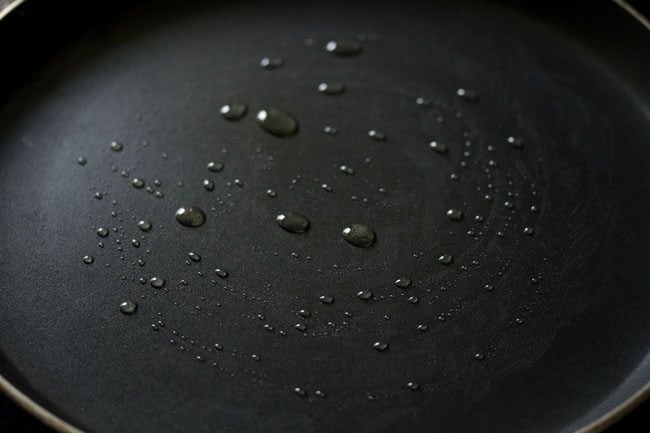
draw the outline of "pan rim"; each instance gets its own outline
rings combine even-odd
[[[60,433],[84,433],[86,432],[42,406],[24,393],[0,373],[0,392],[9,397],[23,409],[47,426]],[[650,397],[650,381],[622,402],[592,421],[577,430],[573,433],[598,433],[611,426],[633,410]],[[611,0],[615,4],[628,14],[650,32],[650,20],[641,14],[625,0]],[[0,21],[7,17],[7,16],[28,0],[13,0],[0,11]]]

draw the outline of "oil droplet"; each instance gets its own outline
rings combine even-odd
[[[195,262],[199,262],[201,260],[201,256],[198,254],[191,252],[187,254],[191,260]]]
[[[463,212],[458,209],[452,208],[447,210],[446,215],[450,220],[455,221],[460,221],[463,217]]]
[[[367,248],[371,246],[375,243],[376,239],[376,235],[373,229],[368,226],[360,224],[351,224],[350,226],[345,228],[342,232],[343,239],[344,239],[349,243],[357,247]]]
[[[267,189],[266,192],[267,196],[272,197],[270,198],[274,198],[278,195],[277,194],[274,190],[270,189]]]
[[[97,235],[102,238],[108,236],[109,232],[109,230],[103,227],[101,227],[96,230]]]
[[[482,360],[484,359],[484,355],[481,353],[475,353],[474,358],[478,360]]]
[[[97,191],[94,193],[94,197],[99,200],[101,200],[103,197],[103,193],[99,191]]]
[[[122,148],[124,147],[122,143],[117,141],[114,141],[110,143],[110,149],[113,151],[118,152],[124,149]]]
[[[419,390],[420,387],[418,383],[414,382],[408,382],[406,385],[410,390],[415,391]]]
[[[132,186],[138,189],[139,189],[143,188],[145,184],[144,180],[143,180],[139,178],[134,178],[131,183],[132,183]]]
[[[421,324],[417,326],[417,328],[418,330],[423,332],[428,330],[428,326],[425,324]]]
[[[83,257],[83,263],[88,264],[92,264],[94,261],[94,257],[90,255],[87,255]]]
[[[410,286],[412,282],[409,278],[403,277],[396,279],[394,283],[397,287],[404,289]]]
[[[357,293],[357,297],[362,300],[369,300],[371,297],[372,299],[373,294],[371,291],[362,290]]]
[[[317,397],[321,398],[325,398],[326,397],[326,393],[324,391],[320,390],[318,390],[314,391],[314,393]]]
[[[327,192],[332,192],[333,190],[333,189],[330,185],[326,184],[322,184],[321,187],[321,188]]]
[[[261,358],[260,356],[256,354],[252,354],[251,357],[251,359],[257,362],[258,362],[262,359]]]
[[[318,85],[318,90],[321,94],[332,95],[337,95],[343,93],[345,90],[345,86],[340,83],[329,83],[323,82]]]
[[[257,120],[263,129],[276,136],[283,137],[288,137],[294,135],[298,130],[298,123],[289,113],[277,108],[269,108],[264,110],[260,110],[257,115]]]
[[[294,393],[301,397],[307,396],[305,395],[307,394],[306,390],[300,387],[295,387],[293,391],[294,391]]]
[[[303,309],[302,309],[297,313],[303,317],[307,318],[311,316],[311,312],[307,310]]]
[[[345,174],[350,175],[354,175],[355,171],[352,167],[344,165],[341,165],[339,168],[340,171]]]
[[[229,275],[229,274],[226,270],[218,268],[214,271],[217,276],[223,279],[227,278]]]
[[[423,107],[429,107],[432,103],[430,99],[423,97],[417,97],[416,100],[416,104]]]
[[[237,178],[238,179],[234,179],[233,182],[236,186],[240,187],[240,188],[244,186],[243,180],[242,182],[241,180]]]
[[[166,282],[167,281],[163,278],[157,277],[152,277],[150,280],[150,285],[155,288],[158,289],[163,288]]]
[[[148,220],[140,220],[137,224],[138,227],[141,231],[146,232],[150,231],[152,227],[152,223]]]
[[[332,296],[328,295],[320,295],[318,300],[324,304],[328,305],[333,303],[334,299]]]
[[[504,201],[504,206],[508,209],[512,209],[514,208],[514,204],[512,202],[508,201],[506,201],[505,203]]]
[[[461,98],[467,101],[472,102],[476,102],[478,99],[478,95],[476,91],[470,89],[458,88],[456,94]]]
[[[379,131],[373,129],[368,131],[368,136],[373,139],[377,141],[385,141],[386,139],[386,135],[383,133]]]
[[[357,40],[349,38],[339,38],[339,39],[328,41],[325,47],[326,51],[333,54],[338,55],[345,56],[352,55],[356,55],[362,52],[363,48],[362,44]]]
[[[204,179],[203,182],[203,186],[207,191],[211,191],[214,190],[215,184],[214,186],[214,182],[213,182],[208,179]]]
[[[212,172],[217,172],[221,171],[224,167],[225,166],[221,163],[211,161],[207,163],[207,168]]]
[[[481,215],[477,215],[479,214],[475,215],[474,220],[477,222],[482,222],[484,221],[484,217]]]
[[[295,329],[296,329],[301,332],[304,332],[307,328],[306,324],[298,323],[294,325]]]
[[[380,340],[375,342],[374,342],[372,346],[375,350],[382,352],[388,349],[388,343]]]
[[[87,163],[87,159],[84,157],[80,157],[77,159],[77,163],[82,166],[86,164]]]
[[[205,221],[205,214],[199,207],[191,206],[183,206],[178,209],[175,214],[176,220],[181,224],[187,227],[198,227],[202,225]]]
[[[524,234],[532,236],[534,233],[534,229],[530,227],[525,227],[523,231],[524,233]]]
[[[419,298],[415,296],[412,296],[408,298],[408,301],[413,304],[417,304],[419,302]]]
[[[224,119],[233,121],[243,118],[247,111],[247,105],[240,103],[232,103],[223,105],[220,109],[221,114]]]
[[[324,132],[329,135],[334,135],[338,134],[338,129],[334,127],[330,126],[325,126],[323,129]]]
[[[124,314],[129,315],[133,314],[137,311],[138,307],[138,303],[131,301],[125,301],[120,304],[120,311]]]
[[[511,144],[514,147],[518,149],[524,148],[523,147],[524,144],[523,139],[511,136],[507,138],[507,142]]]
[[[289,213],[285,213],[283,214],[279,214],[276,218],[278,225],[285,230],[292,233],[303,233],[307,231],[310,225],[310,221],[304,216],[299,214]]]
[[[260,66],[265,69],[270,70],[276,69],[282,67],[284,63],[282,59],[281,58],[273,57],[274,58],[269,57],[265,57],[260,60]]]
[[[438,260],[441,264],[448,265],[453,261],[453,256],[450,254],[442,254],[438,259]]]
[[[445,144],[436,142],[437,141],[433,141],[429,143],[429,147],[433,150],[439,154],[446,154],[448,150],[447,146]]]

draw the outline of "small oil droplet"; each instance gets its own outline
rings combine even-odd
[[[206,217],[204,212],[199,208],[191,205],[189,206],[183,206],[178,209],[175,214],[176,220],[181,224],[187,227],[198,227],[202,225],[205,221]]]
[[[285,230],[292,233],[303,233],[307,231],[310,225],[310,221],[304,216],[299,214],[291,213],[282,213],[284,214],[279,214],[276,218],[278,225]]]
[[[418,383],[414,382],[408,382],[406,385],[409,390],[415,391],[419,390],[420,387]]]
[[[524,233],[525,234],[531,236],[534,234],[534,229],[530,227],[525,227],[523,231]]]
[[[209,191],[213,191],[215,187],[214,182],[208,179],[204,179],[203,182],[203,186],[205,190]]]
[[[82,166],[86,165],[87,161],[88,160],[84,157],[78,157],[77,159],[77,163]]]
[[[524,144],[523,139],[511,136],[507,138],[507,142],[511,144],[514,147],[518,149],[519,149],[523,148]]]
[[[134,178],[131,183],[132,183],[132,186],[138,189],[139,189],[143,188],[145,184],[144,180],[143,180],[139,178]]]
[[[109,230],[103,227],[101,227],[97,229],[96,232],[98,236],[103,238],[108,236],[109,232]]]
[[[333,54],[343,56],[356,55],[361,53],[363,49],[362,44],[357,40],[349,38],[342,38],[334,40],[328,41],[325,47],[326,51]]]
[[[229,275],[229,274],[226,270],[218,268],[213,272],[220,278],[224,279],[228,277]]]
[[[332,296],[328,295],[320,295],[319,297],[319,301],[324,304],[328,305],[333,303],[334,299]]]
[[[340,83],[329,83],[323,82],[318,85],[318,90],[321,94],[330,95],[337,95],[343,93],[345,90],[345,86]]]
[[[201,260],[201,256],[200,255],[193,252],[188,253],[188,255],[191,260],[195,262],[199,262]]]
[[[242,103],[232,103],[223,105],[220,109],[221,114],[224,119],[232,121],[237,120],[243,118],[247,111],[247,105]]]
[[[87,255],[83,257],[82,261],[86,264],[92,264],[94,261],[94,257],[90,255]]]
[[[449,151],[447,147],[444,143],[440,143],[436,141],[433,141],[429,143],[429,148],[439,154],[445,154]]]
[[[110,149],[113,151],[118,152],[122,151],[124,146],[123,145],[122,143],[117,141],[114,141],[110,143]]]
[[[152,227],[152,223],[148,220],[140,220],[137,224],[138,228],[142,231],[144,232],[148,232],[150,231]]]
[[[298,123],[289,113],[277,108],[267,108],[269,109],[261,110],[258,112],[256,117],[258,122],[262,128],[271,134],[280,137],[288,137],[296,134],[298,130]]]
[[[439,256],[438,260],[441,264],[448,265],[453,261],[453,256],[450,254],[444,254],[440,256]]]
[[[373,129],[368,131],[368,136],[373,139],[377,141],[385,141],[386,139],[386,135],[383,133],[377,130],[376,130]]]
[[[455,221],[459,221],[463,218],[463,214],[462,210],[461,210],[453,208],[447,210],[446,215],[450,220]]]
[[[283,59],[275,57],[265,57],[260,60],[260,66],[265,69],[270,70],[277,69],[283,66],[284,62]]]
[[[359,224],[352,224],[349,226],[344,228],[342,232],[343,239],[352,245],[363,248],[367,248],[371,246],[375,243],[376,239],[376,235],[374,231],[371,227],[365,225]]]
[[[294,393],[301,397],[307,396],[305,395],[307,394],[306,390],[300,387],[295,387],[293,391],[294,391]]]
[[[214,162],[215,161],[211,161],[207,163],[207,168],[212,172],[218,172],[222,170],[223,170],[224,166],[222,163]]]
[[[123,314],[127,315],[131,315],[135,313],[136,312],[138,308],[138,304],[136,302],[130,301],[125,301],[120,304],[120,310]]]
[[[461,98],[465,100],[470,102],[474,102],[478,101],[478,95],[476,91],[470,89],[460,88],[458,88],[456,94]]]
[[[409,278],[403,277],[396,279],[394,283],[397,287],[404,289],[410,286],[412,282]]]

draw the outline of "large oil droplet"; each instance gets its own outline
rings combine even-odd
[[[352,55],[356,55],[362,52],[363,48],[362,44],[357,40],[349,38],[339,38],[339,39],[328,41],[325,47],[327,52],[337,55],[345,56]]]
[[[124,147],[122,143],[117,141],[114,141],[110,143],[110,149],[113,151],[118,152],[124,149],[122,148]]]
[[[163,288],[165,285],[166,281],[164,278],[158,277],[152,277],[150,280],[150,285],[155,288],[158,289]]]
[[[225,104],[220,108],[220,112],[223,118],[227,120],[238,120],[244,117],[247,111],[247,105],[242,103],[232,103],[230,104]]]
[[[447,210],[446,215],[450,220],[455,221],[460,221],[463,217],[463,213],[461,210],[452,208]]]
[[[279,214],[276,218],[278,225],[285,230],[294,233],[303,233],[307,231],[310,225],[310,221],[304,216],[299,214],[289,213],[282,213],[284,214]]]
[[[83,263],[88,264],[92,264],[94,261],[94,257],[90,255],[87,255],[83,257]]]
[[[176,211],[175,216],[178,222],[187,227],[198,227],[202,225],[205,221],[205,214],[199,207],[191,206],[182,206]]]
[[[144,180],[143,180],[139,178],[134,178],[132,181],[132,186],[138,189],[139,189],[143,188],[145,184]]]
[[[343,93],[345,89],[344,85],[340,83],[329,83],[323,82],[318,85],[318,91],[323,94],[330,95],[335,95]]]
[[[342,232],[343,239],[344,239],[349,243],[355,246],[365,248],[372,246],[376,240],[376,235],[373,229],[368,226],[360,224],[351,224],[350,226],[345,228]]]
[[[120,311],[124,314],[129,315],[133,314],[137,311],[138,307],[138,303],[131,301],[125,301],[120,304]]]
[[[298,130],[298,123],[289,113],[277,108],[269,108],[264,110],[260,110],[257,115],[257,119],[262,128],[274,135],[281,137],[288,137],[294,135]]]
[[[380,340],[373,343],[372,347],[376,350],[382,352],[388,349],[388,343],[385,342]]]
[[[108,236],[109,232],[109,231],[107,228],[101,227],[96,230],[97,235],[102,238]]]
[[[362,300],[369,300],[371,297],[372,299],[373,294],[371,291],[362,290],[357,293],[357,297]]]

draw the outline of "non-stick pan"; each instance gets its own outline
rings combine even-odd
[[[650,212],[650,35],[647,24],[614,2],[520,4],[497,2],[329,2],[25,2],[0,24],[3,48],[0,119],[0,318],[1,388],[60,431],[126,432],[596,432],[648,395],[650,374]]]

